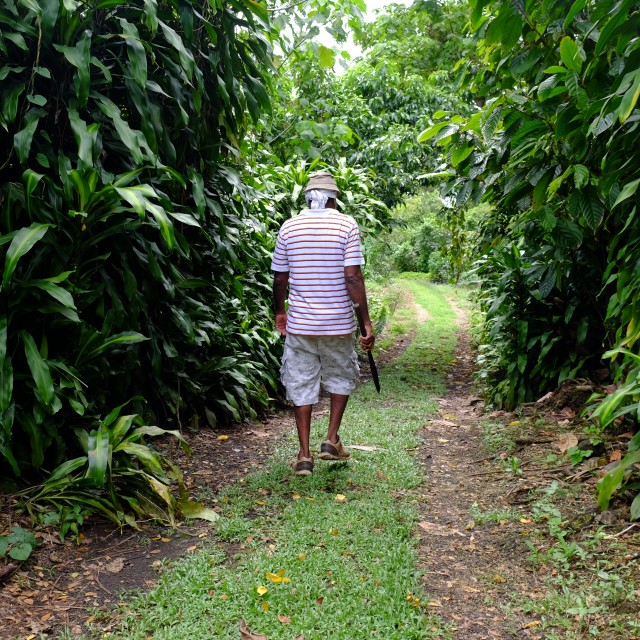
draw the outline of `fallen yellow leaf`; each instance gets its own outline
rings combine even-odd
[[[264,505],[262,506],[269,504],[265,501],[261,500],[255,500],[255,503],[259,505]]]
[[[258,594],[258,595],[262,596],[268,592],[268,590],[267,588],[263,586],[259,586],[256,590]]]
[[[337,536],[339,534],[339,530],[334,528],[333,527],[330,531],[331,535]]]
[[[508,422],[508,426],[513,427],[511,426],[516,426],[520,424],[520,422],[519,420],[515,420],[509,423]]]
[[[335,500],[341,502],[345,501],[347,499],[345,495],[341,494],[337,494],[335,497]]]
[[[540,626],[541,622],[539,621],[532,621],[524,626],[523,629],[526,629],[535,627]]]
[[[188,552],[192,552],[196,550],[197,549],[197,545],[194,545],[189,547],[185,550]]]
[[[227,435],[222,435],[218,436],[217,440],[221,441],[225,441],[229,439],[229,436]]]
[[[267,612],[269,609],[269,605],[267,601],[263,599],[262,602],[262,607],[265,612]]]
[[[285,570],[283,569],[276,573],[266,572],[266,578],[275,584],[286,583],[291,581],[288,577],[285,577]]]
[[[292,496],[293,500],[300,500],[301,498],[301,496],[297,493],[293,493]]]
[[[171,542],[171,539],[169,538],[163,537],[159,539],[161,540],[161,541],[165,543]]]
[[[449,442],[449,440],[441,438],[437,438],[439,439],[437,441],[441,443],[445,443]]]
[[[304,553],[300,553],[299,556],[298,555],[300,561],[304,561],[306,558],[306,554]]]
[[[493,582],[498,583],[505,583],[506,581],[506,579],[502,576],[499,574],[495,574],[493,577]]]

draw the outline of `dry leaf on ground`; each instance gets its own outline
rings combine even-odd
[[[380,451],[384,450],[380,447],[371,445],[349,445],[350,450],[351,449],[368,452]]]
[[[121,572],[124,567],[125,562],[125,558],[117,558],[110,562],[105,565],[105,570],[111,573],[117,573]]]
[[[241,640],[268,640],[268,637],[262,634],[253,633],[249,630],[245,621],[241,621],[240,628]]]
[[[569,432],[560,435],[557,440],[551,443],[560,450],[561,453],[564,453],[573,447],[578,446],[578,437],[573,433]]]

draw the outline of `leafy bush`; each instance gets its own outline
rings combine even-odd
[[[0,135],[5,155],[0,171],[0,240],[4,257],[0,315],[0,453],[15,475],[30,474],[59,465],[74,447],[75,429],[85,429],[113,406],[136,395],[135,410],[163,420],[205,413],[210,422],[248,417],[268,402],[268,390],[274,388],[277,363],[269,314],[269,258],[272,242],[259,211],[252,209],[254,191],[242,183],[235,161],[251,117],[255,122],[269,106],[265,77],[270,65],[270,48],[265,36],[269,15],[261,4],[236,1],[195,6],[181,2],[129,2],[57,0],[23,0],[18,5],[8,1],[0,11],[0,79],[3,100]]]
[[[118,525],[136,526],[136,516],[150,516],[173,525],[180,504],[171,492],[171,481],[177,482],[182,494],[184,490],[180,471],[166,459],[144,442],[145,438],[166,435],[173,435],[188,452],[188,446],[179,431],[168,431],[155,426],[146,426],[139,415],[119,415],[123,407],[117,407],[91,431],[77,428],[76,433],[82,452],[80,456],[63,462],[45,480],[41,485],[32,487],[22,493],[24,507],[34,521],[59,526],[61,539],[70,531],[77,536],[78,526],[89,511],[97,511]],[[53,506],[55,517],[50,515]],[[193,514],[193,507],[188,513]]]
[[[640,327],[638,310],[640,228],[637,214],[640,158],[636,135],[640,78],[638,71],[640,7],[632,0],[586,0],[513,3],[507,0],[472,0],[472,26],[484,64],[476,67],[471,62],[463,67],[465,86],[476,95],[481,108],[469,118],[440,112],[432,114],[431,125],[420,134],[421,141],[433,140],[444,150],[453,175],[444,193],[457,208],[483,200],[495,207],[481,238],[481,303],[486,315],[482,367],[494,403],[508,407],[546,392],[568,377],[599,375],[604,351],[617,347],[613,373],[623,383],[620,391],[606,400],[596,416],[605,420],[615,414],[636,417],[635,372]],[[625,477],[634,452],[612,473],[617,479]],[[612,492],[600,493],[603,506]]]

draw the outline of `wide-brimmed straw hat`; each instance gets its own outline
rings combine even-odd
[[[305,188],[305,192],[318,189],[333,191],[339,194],[340,192],[336,184],[334,177],[329,172],[322,172],[310,176],[308,184]]]

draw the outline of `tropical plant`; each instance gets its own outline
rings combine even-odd
[[[265,221],[250,211],[255,192],[241,182],[237,161],[245,132],[269,107],[266,76],[271,62],[268,15],[263,5],[239,0],[195,5],[181,2],[131,1],[20,0],[6,2],[0,10],[0,89],[2,93],[0,140],[5,153],[0,165],[0,241],[4,258],[0,299],[0,453],[16,476],[52,469],[70,454],[77,429],[87,430],[112,406],[135,395],[134,411],[177,422],[204,412],[210,422],[248,417],[268,403],[268,391],[275,388],[277,360],[270,320],[268,261],[272,239],[265,231]],[[104,441],[105,426],[88,437]],[[128,481],[141,479],[137,471]]]
[[[169,435],[175,437],[187,452],[189,448],[181,433],[146,425],[139,415],[120,415],[123,406],[113,409],[93,430],[76,429],[76,435],[83,455],[64,461],[43,482],[22,492],[20,504],[35,522],[47,521],[47,525],[58,524],[62,539],[69,531],[78,535],[78,526],[89,512],[98,512],[119,526],[126,524],[136,527],[136,517],[148,516],[174,526],[186,495],[180,471],[166,458],[145,443],[145,438]],[[184,515],[211,519],[209,510],[195,503],[190,503],[182,510]],[[171,491],[171,483],[177,484],[182,498],[178,501]],[[51,518],[52,508],[57,517]]]
[[[465,84],[481,108],[469,118],[442,112],[432,114],[432,124],[419,135],[422,141],[433,140],[444,150],[447,170],[454,174],[443,191],[460,211],[470,202],[490,201],[494,211],[484,228],[480,248],[481,305],[486,314],[482,368],[494,402],[509,407],[544,393],[568,377],[598,375],[604,351],[618,346],[615,374],[633,390],[640,324],[637,305],[639,225],[637,215],[640,158],[636,130],[639,117],[640,75],[638,70],[640,6],[632,0],[591,0],[526,2],[471,0],[472,25],[483,64],[463,66]],[[606,403],[598,416],[604,417],[626,394],[622,391]],[[618,411],[619,415],[636,413],[634,401]]]

